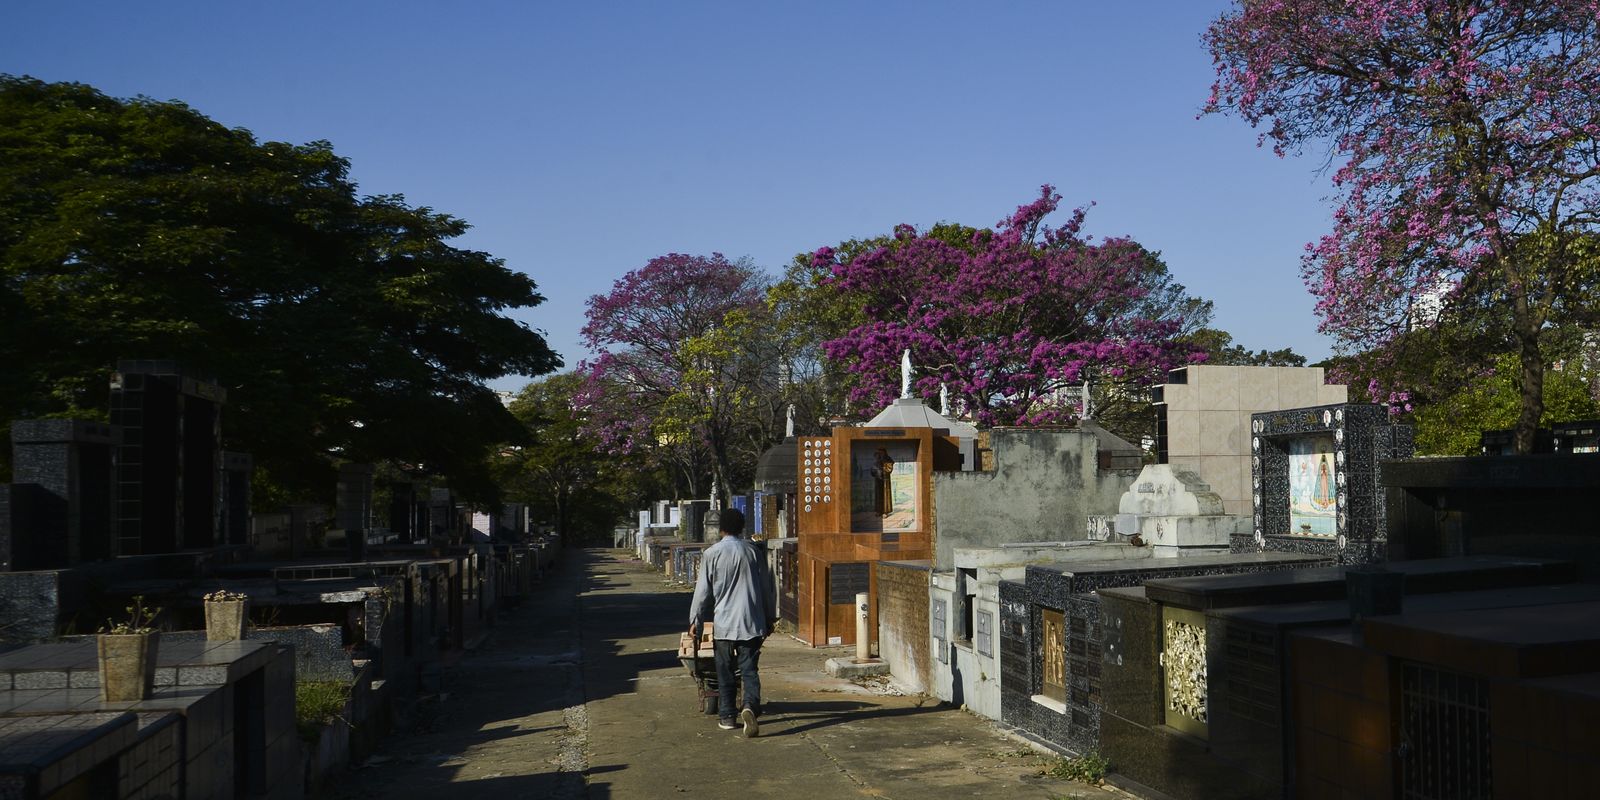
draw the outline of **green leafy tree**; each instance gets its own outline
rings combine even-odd
[[[444,477],[468,500],[492,501],[496,492],[487,462],[500,443],[516,439],[523,431],[484,383],[507,374],[542,375],[561,363],[539,334],[505,313],[542,303],[534,282],[491,255],[447,244],[467,230],[466,222],[393,196],[359,197],[347,163],[326,143],[259,142],[247,130],[226,128],[180,103],[113,99],[87,86],[0,76],[0,362],[0,421],[43,416],[104,416],[110,371],[118,358],[174,358],[196,373],[212,376],[230,392],[223,429],[228,448],[254,452],[263,486],[277,486],[286,496],[328,497],[333,490],[331,459],[395,460]]]
[[[1234,343],[1232,335],[1220,329],[1205,327],[1196,330],[1187,336],[1187,341],[1203,349],[1207,357],[1203,363],[1208,365],[1229,366],[1276,366],[1299,367],[1307,366],[1307,359],[1290,348],[1271,350],[1264,349],[1252,351],[1242,345]]]
[[[1440,401],[1417,408],[1414,416],[1416,449],[1419,455],[1474,455],[1479,452],[1481,431],[1512,429],[1523,407],[1519,378],[1520,362],[1515,353],[1504,353],[1494,358],[1490,369]],[[1600,418],[1600,406],[1590,389],[1591,374],[1581,361],[1559,361],[1560,368],[1547,369],[1543,386],[1543,415],[1539,425],[1547,427],[1554,422]]]
[[[603,538],[616,523],[625,522],[628,512],[659,496],[663,478],[644,458],[603,454],[599,440],[586,431],[585,416],[574,399],[587,383],[583,376],[568,372],[528,384],[510,404],[510,411],[527,430],[526,444],[507,449],[497,464],[497,475],[508,499],[529,502],[537,518],[553,523],[562,534],[590,540]]]

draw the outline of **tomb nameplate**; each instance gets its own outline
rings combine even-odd
[[[902,438],[906,437],[906,431],[901,429],[867,429],[864,433],[865,436],[872,437],[883,437]]]
[[[934,641],[936,658],[942,663],[948,663],[948,651],[946,633],[948,629],[948,605],[945,599],[934,599],[931,603],[931,637]]]
[[[993,616],[991,612],[983,611],[977,611],[974,616],[975,620],[974,646],[978,653],[983,656],[993,656]]]
[[[855,594],[869,592],[869,566],[866,562],[833,564],[829,569],[829,603],[835,605],[855,603]]]

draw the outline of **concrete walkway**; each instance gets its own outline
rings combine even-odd
[[[826,656],[846,653],[842,648],[811,649],[784,635],[773,636],[763,650],[761,669],[766,708],[759,738],[749,740],[717,728],[715,717],[697,713],[695,684],[676,658],[677,635],[686,625],[689,594],[620,550],[571,551],[527,604],[502,616],[489,642],[446,671],[444,695],[421,703],[410,732],[390,737],[384,752],[353,770],[327,794],[343,798],[533,798],[635,800],[681,796],[700,798],[817,798],[832,797],[931,798],[1107,798],[1127,795],[1042,776],[1054,759],[1037,754],[973,715],[917,697],[897,696],[828,677],[821,669]]]

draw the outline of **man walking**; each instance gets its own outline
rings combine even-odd
[[[714,624],[714,655],[720,694],[718,710],[720,728],[731,731],[742,726],[745,738],[757,736],[761,708],[758,663],[762,642],[772,631],[776,618],[773,608],[772,586],[761,550],[741,536],[744,526],[744,514],[735,508],[721,511],[719,525],[721,539],[703,553],[690,614],[690,634],[698,642],[703,624],[709,618]],[[735,665],[743,683],[744,704],[735,722]]]

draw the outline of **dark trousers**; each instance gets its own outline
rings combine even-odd
[[[744,696],[743,707],[752,709],[759,717],[761,710],[758,665],[762,638],[744,640],[732,640],[716,639],[714,643],[714,654],[720,694],[718,710],[720,718],[729,719],[735,717],[740,708],[736,703],[737,681],[742,680]],[[735,678],[736,667],[740,676]]]

